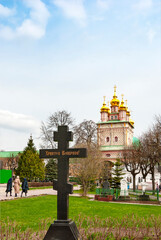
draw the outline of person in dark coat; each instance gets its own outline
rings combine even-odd
[[[159,192],[161,192],[161,184],[160,182],[159,188]]]
[[[10,178],[7,183],[6,196],[7,197],[8,196],[8,192],[10,192],[10,196],[12,196],[12,178]]]
[[[23,194],[23,192],[25,192],[25,196],[27,196],[27,190],[29,190],[28,185],[27,179],[25,177],[22,183],[22,189],[21,198]]]

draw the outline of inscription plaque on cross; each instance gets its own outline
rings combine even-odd
[[[69,141],[73,141],[73,137],[72,132],[68,131],[68,127],[66,126],[58,126],[58,132],[54,132],[54,141],[58,142],[58,148],[56,149],[40,149],[40,158],[46,159],[51,158],[57,158],[58,160],[58,181],[54,180],[53,183],[53,189],[58,191],[57,198],[57,221],[54,222],[50,227],[44,239],[67,239],[67,238],[64,238],[65,233],[63,229],[62,236],[61,235],[60,226],[67,225],[65,226],[70,225],[69,229],[71,227],[72,227],[73,222],[74,223],[72,231],[76,231],[75,236],[75,238],[73,237],[74,238],[68,236],[68,239],[78,239],[76,235],[79,235],[76,226],[73,221],[71,225],[71,220],[68,219],[69,198],[69,194],[73,194],[73,185],[69,183],[68,184],[69,172],[69,158],[84,158],[87,156],[87,152],[86,148],[69,148]],[[54,238],[54,234],[55,234],[55,238]]]

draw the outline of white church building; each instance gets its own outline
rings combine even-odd
[[[140,140],[133,136],[134,132],[134,121],[130,117],[130,111],[128,110],[127,101],[125,105],[123,98],[123,93],[121,103],[116,94],[116,85],[114,88],[114,94],[112,100],[106,104],[104,96],[104,101],[102,106],[100,110],[101,119],[97,124],[97,138],[98,144],[102,153],[102,158],[106,161],[112,166],[116,159],[120,157],[125,148]],[[125,170],[125,174],[124,176],[130,184],[130,188],[132,188],[133,184],[132,182],[133,180],[131,173],[130,173]],[[161,173],[158,172],[158,169],[156,165],[155,180],[156,185],[161,183]],[[136,177],[136,187],[141,188],[141,183],[143,179],[140,172]],[[151,177],[150,173],[146,178],[146,182],[148,183],[148,189],[152,189]]]

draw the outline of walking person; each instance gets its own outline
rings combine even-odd
[[[14,181],[14,186],[15,196],[16,198],[18,193],[19,195],[20,185],[20,180],[18,175]]]
[[[6,196],[7,197],[8,196],[8,192],[10,192],[10,196],[12,196],[12,178],[10,178],[7,183]]]
[[[25,177],[22,183],[22,189],[21,198],[23,194],[23,192],[25,192],[25,196],[27,196],[27,190],[29,190],[28,185],[27,179]]]
[[[160,182],[159,188],[159,192],[161,192],[161,184]]]

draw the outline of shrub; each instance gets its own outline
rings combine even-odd
[[[51,182],[29,182],[28,185],[30,187],[36,187],[47,186],[51,186],[54,184]]]

